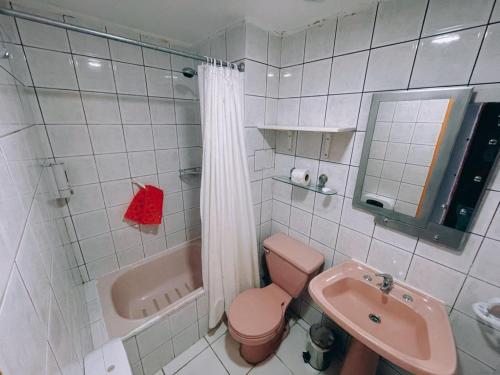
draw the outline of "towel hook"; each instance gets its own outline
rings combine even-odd
[[[138,186],[143,189],[147,188],[145,186],[145,185],[133,179],[132,178],[132,183]]]

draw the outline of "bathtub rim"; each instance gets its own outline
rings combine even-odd
[[[131,269],[135,268],[143,264],[154,261],[158,258],[166,256],[174,252],[187,248],[190,244],[199,242],[201,248],[201,238],[198,237],[164,250],[157,254],[140,260],[125,267],[102,276],[96,279],[96,286],[101,307],[103,320],[106,331],[110,339],[120,338],[121,340],[125,340],[148,328],[161,320],[165,319],[189,303],[195,301],[206,292],[203,285],[185,296],[176,301],[169,306],[149,316],[142,319],[127,319],[121,316],[116,310],[113,303],[111,291],[114,283],[117,279]],[[110,320],[118,322],[110,326]],[[124,329],[119,329],[114,326],[119,325]]]

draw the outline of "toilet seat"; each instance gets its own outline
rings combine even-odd
[[[284,312],[291,298],[277,286],[272,284],[267,287],[260,289],[259,288],[249,289],[238,295],[231,305],[228,314],[228,321],[233,332],[243,339],[252,340],[264,340],[266,338],[272,339],[277,333],[281,331],[284,319]]]

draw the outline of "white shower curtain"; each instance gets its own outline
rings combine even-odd
[[[203,146],[201,193],[202,249],[204,289],[208,291],[209,309],[209,328],[215,327],[236,296],[243,290],[257,286],[259,281],[258,257],[255,224],[244,136],[243,119],[243,74],[232,68],[217,67],[212,64],[198,65]]]

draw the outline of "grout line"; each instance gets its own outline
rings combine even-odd
[[[490,365],[477,358],[477,357],[470,353],[462,349],[458,348],[457,347],[457,351],[460,351],[473,358],[474,359],[487,367],[491,370],[491,374],[494,375],[494,373],[496,369],[491,367]],[[498,370],[498,367],[497,368]]]
[[[184,368],[189,364],[195,360],[197,358],[203,353],[208,350],[213,350],[207,340],[207,347],[206,347],[192,358],[183,365],[176,371],[172,374],[174,375],[177,374]],[[163,367],[162,369],[163,372]],[[166,366],[162,366],[164,367]],[[175,357],[174,358],[175,360]],[[220,360],[219,361],[220,363]]]
[[[36,126],[41,126],[44,124],[31,124],[16,130],[11,131],[4,134],[0,135],[0,139],[6,138],[13,135],[29,129]],[[35,160],[37,159],[32,159]]]
[[[25,47],[22,43],[21,34],[19,30],[18,19],[14,17],[13,19],[17,34],[18,34],[23,54],[25,58],[26,67],[29,73],[30,79],[33,84],[33,92],[34,92],[42,120],[45,133],[50,150],[52,155],[52,159],[56,160],[55,154],[54,152],[52,143],[49,135],[45,118],[40,101],[37,87],[35,85],[28,59],[26,57]],[[64,199],[68,208],[69,217],[74,228],[75,228],[72,216],[69,209],[68,199]],[[83,254],[78,238],[76,238],[76,242],[78,243],[78,247],[83,260]],[[81,274],[80,267],[77,263],[77,268],[83,282],[83,277]],[[90,279],[88,271],[85,265],[85,270],[89,279]],[[66,36],[68,39],[68,46],[69,44],[69,39],[66,32]],[[75,71],[75,80],[76,78],[76,69]],[[29,215],[27,218],[29,219]],[[76,228],[75,233],[76,235]],[[81,94],[80,97],[81,100]],[[83,108],[83,102],[82,105]],[[23,233],[24,236],[24,230]],[[52,288],[52,282],[51,285]]]
[[[8,271],[8,276],[4,279],[6,280],[5,287],[0,292],[0,306],[3,306],[4,302],[7,292],[8,287],[12,279],[13,272],[15,267],[17,270],[16,261],[17,257],[20,251],[22,240],[26,231],[28,225],[29,219],[35,200],[36,195],[34,193],[31,199],[22,230],[19,236],[19,240],[16,244],[13,256],[12,257],[12,265]],[[43,169],[39,175],[37,181],[34,191],[37,191],[43,176]],[[8,168],[8,173],[12,179],[13,175],[11,173],[10,168]],[[51,275],[47,275],[49,279],[49,284],[51,281]],[[19,273],[21,279],[23,279],[21,273]],[[27,292],[29,296],[29,292],[27,291]]]
[[[79,80],[74,61],[71,44],[69,39],[69,35],[67,35],[69,48],[71,55],[70,55],[73,62],[73,66],[75,73],[75,78],[77,82],[79,95],[88,135],[92,154],[91,155],[95,164],[97,177],[103,203],[109,232],[101,233],[101,236],[108,233],[113,243],[113,253],[117,264],[119,268],[118,258],[114,239],[112,234],[108,212],[106,208],[102,186],[101,175],[100,177],[99,172],[94,144],[87,118],[85,107],[81,93]],[[81,243],[82,239],[76,234],[78,244],[82,253],[83,265],[87,272],[87,275],[90,281],[90,273],[87,266],[89,264],[94,263],[98,260],[87,262],[83,254],[83,247]],[[76,233],[76,226],[74,224],[74,214],[72,214],[70,209],[70,217]],[[116,90],[116,83],[114,77],[114,70],[111,66],[111,72],[113,76],[113,82]],[[109,40],[106,39],[106,43],[111,56],[109,44]],[[105,257],[110,257],[108,253]],[[68,34],[68,30],[66,30],[66,34]]]
[[[496,23],[491,21],[497,4],[498,2],[500,5],[499,0],[494,0],[493,3],[487,23],[489,24],[494,23]],[[498,22],[497,20],[496,22]]]
[[[169,69],[151,65],[146,65],[143,60],[143,64],[140,64],[133,62],[115,59],[111,56],[111,52],[109,58],[107,57],[97,56],[85,54],[84,53],[72,52],[70,46],[70,50],[60,50],[47,48],[34,45],[25,45],[21,43],[3,42],[14,45],[22,45],[25,47],[30,49],[56,53],[61,54],[71,55],[79,57],[84,57],[91,58],[97,60],[107,61],[112,62],[119,64],[132,65],[138,67],[143,67],[155,69],[160,70],[166,70],[173,71],[177,73],[182,73],[182,71],[176,70],[171,68]],[[109,39],[102,37],[97,37],[105,40],[109,43]],[[142,49],[147,47],[134,46]],[[261,62],[256,61],[254,62],[262,64]],[[163,52],[163,53],[171,55],[169,53]],[[71,46],[71,45],[68,41],[68,45]],[[79,33],[78,30],[74,32]],[[122,43],[121,41],[116,43]],[[29,21],[32,22],[37,22],[35,21]],[[68,32],[69,30],[65,30]]]
[[[75,74],[75,78],[78,86],[78,90],[75,90],[75,94],[77,91],[80,100],[82,111],[84,118],[84,124],[78,124],[78,126],[86,126],[87,130],[87,133],[89,137],[89,143],[91,147],[92,154],[96,168],[97,172],[97,164],[95,160],[95,153],[89,126],[88,123],[85,108],[81,94],[79,83],[78,75],[76,71],[76,65],[74,61],[72,54],[71,58],[73,62],[73,66]],[[69,201],[67,199],[68,211],[76,233],[76,227],[74,226],[73,219],[74,214],[73,214],[71,209],[69,205]],[[101,184],[99,182],[99,189],[101,193],[101,197],[104,204],[104,197]],[[77,240],[82,254],[82,260],[83,258],[83,253],[81,248],[80,241]],[[69,36],[67,35],[66,36],[68,39],[68,44],[71,52],[71,47],[69,41]],[[67,29],[65,33],[67,34]]]
[[[152,143],[153,141],[153,155],[155,164],[156,178],[156,183],[159,184],[159,178],[158,163],[154,146],[154,138],[152,122],[151,109],[149,97],[149,90],[146,68],[144,64],[142,69],[143,69],[145,86],[146,90],[148,111],[149,121],[150,122],[149,127]],[[129,164],[130,170],[131,180],[140,176],[132,176],[132,171],[130,163],[130,159],[128,157],[129,152],[127,144],[127,139],[125,131],[125,127],[126,126],[122,125],[125,147]],[[141,229],[143,228],[140,223],[138,226],[138,231],[140,239],[143,259],[147,257],[146,255],[145,244]],[[163,229],[163,234],[165,241],[165,248],[166,246],[166,235],[165,220],[162,220],[161,225]],[[145,64],[144,53],[144,49],[139,46],[143,63]],[[172,94],[174,89],[173,82],[172,74],[170,74],[170,82],[172,89]],[[115,76],[113,71],[113,75],[116,81]],[[140,152],[145,152],[141,150]]]
[[[64,88],[40,86],[25,86],[23,87],[32,88],[37,90],[58,91],[80,92],[87,94],[97,94],[122,97],[141,98],[149,98],[167,101],[172,101],[192,103],[198,103],[200,100],[194,99],[175,98],[162,96],[152,96],[132,94],[101,91],[77,90]],[[280,98],[278,97],[269,97],[253,94],[244,94],[247,96],[266,99],[272,99],[276,100],[281,99],[293,99],[306,98],[354,95],[359,94],[359,95],[371,93],[384,93],[403,92],[408,90],[405,88],[396,88],[392,89],[375,90],[363,91],[349,91],[340,93],[336,93],[316,95],[293,96]],[[444,87],[447,88],[458,87],[462,87],[467,84],[465,82],[458,84],[452,84],[444,86],[419,86],[413,87],[410,89],[428,89]],[[500,81],[493,81],[491,82],[480,82],[474,84],[481,85],[495,85],[500,84]],[[46,125],[85,125],[76,123],[65,124],[49,123]],[[200,125],[200,123],[182,123],[181,125]],[[152,125],[174,125],[176,124],[162,123]],[[121,125],[117,123],[110,123],[104,125]],[[127,125],[142,125],[140,124],[124,124]],[[244,127],[258,127],[248,125]],[[97,125],[93,123],[89,125]]]
[[[211,343],[209,343],[209,346],[213,353],[220,363],[224,368],[229,375],[230,373],[230,372],[221,359],[217,353],[213,348],[212,345],[223,338],[224,338],[227,333],[228,332],[226,332],[218,338],[218,339]]]
[[[477,51],[473,65],[470,73],[469,78],[466,85],[469,86],[471,83],[475,70],[476,67],[479,60],[484,42],[486,38],[487,30],[488,32],[488,27],[485,27],[479,46],[478,50]]]
[[[257,259],[260,269],[260,258],[259,254],[260,250],[260,245],[262,241],[261,235],[262,229],[262,213],[263,203],[264,179],[264,174],[263,170],[259,170],[260,176],[255,180],[260,182],[260,201],[259,203],[260,207],[259,212],[258,229],[258,233],[256,235],[258,239],[257,244]],[[271,33],[267,32],[266,45],[266,76],[265,85],[264,108],[264,124],[266,123],[267,103],[268,81],[268,77],[269,67],[268,63],[269,57],[269,52],[270,34]],[[262,131],[263,142],[262,147],[265,147],[266,142],[267,130]],[[253,172],[256,172],[255,168],[256,156],[256,151],[254,151]],[[245,25],[245,41],[247,34]],[[246,45],[245,47],[245,56],[246,54]],[[273,156],[273,164],[274,162],[274,154]],[[278,78],[279,80],[279,73]],[[247,158],[248,161],[248,155]]]
[[[32,86],[30,86],[25,84],[6,68],[2,66],[0,66],[1,69],[6,73],[12,77],[14,81],[18,83],[19,84],[14,84],[15,86],[30,87]],[[11,86],[8,84],[2,84],[2,86],[7,86],[7,85]],[[6,44],[8,43],[4,43],[2,44]],[[22,50],[22,45],[21,48]]]
[[[424,15],[421,26],[419,36],[417,40],[417,46],[413,60],[412,66],[410,72],[408,83],[406,90],[409,90],[410,88],[412,78],[414,69],[416,62],[420,45],[420,40],[421,42],[424,27],[427,16],[428,8],[429,10],[430,0],[427,0],[426,9],[425,7]]]

